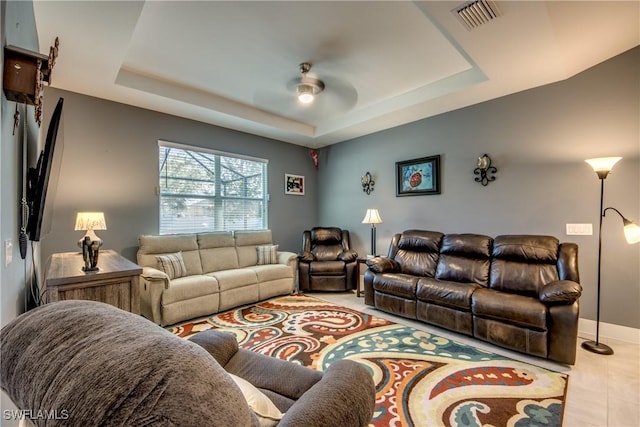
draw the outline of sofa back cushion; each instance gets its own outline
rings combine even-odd
[[[310,232],[310,250],[313,255],[315,260],[322,261],[331,261],[338,260],[339,254],[343,252],[342,231],[340,228],[332,227],[313,227]]]
[[[220,231],[222,232],[199,233],[197,236],[198,245],[200,249],[200,255],[203,271],[205,273],[238,268],[239,267],[238,256],[236,250],[233,232],[229,231]]]
[[[258,230],[254,231],[234,231],[235,242],[238,258],[238,262],[240,267],[254,266],[258,264],[258,259],[256,247],[258,246],[269,245],[272,243],[272,235],[271,230]]]
[[[490,288],[501,291],[536,297],[543,286],[550,282],[559,280],[557,266],[559,241],[555,237],[549,236],[523,235],[509,235],[507,236],[499,236],[494,239],[490,275]]]
[[[174,235],[143,235],[139,236],[139,248],[137,254],[137,263],[143,267],[148,267],[159,268],[158,261],[156,256],[182,252],[182,256],[186,270],[186,275],[202,274],[203,270],[198,249],[198,242],[195,234],[178,234]]]
[[[393,239],[392,246],[397,242],[397,247],[392,247],[390,251],[390,257],[394,259],[399,265],[402,273],[420,276],[430,277],[434,277],[439,257],[439,252],[443,234],[438,232],[419,230],[406,230],[400,235]]]
[[[487,236],[472,234],[448,234],[443,237],[440,254],[435,275],[436,279],[459,282],[475,283],[487,287],[489,278],[490,261],[493,239]]]

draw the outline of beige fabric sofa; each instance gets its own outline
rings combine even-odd
[[[140,282],[141,314],[159,325],[169,325],[277,296],[292,293],[295,288],[297,265],[296,253],[277,251],[271,264],[258,264],[258,247],[272,246],[272,235],[270,230],[219,232],[171,235],[139,235],[139,248],[137,254],[137,262],[143,269]],[[180,254],[184,264],[183,276],[172,278],[160,268],[158,257],[169,254]]]

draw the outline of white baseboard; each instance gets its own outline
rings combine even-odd
[[[640,329],[633,328],[624,326],[600,322],[599,339],[605,341],[608,339],[612,339],[627,342],[634,344],[640,344]],[[579,321],[579,325],[578,336],[587,339],[595,339],[596,331],[596,321],[580,318]]]

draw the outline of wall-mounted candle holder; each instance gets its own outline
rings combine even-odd
[[[364,176],[361,177],[361,183],[363,188],[363,192],[364,192],[368,195],[374,190],[375,182],[372,177],[372,176],[369,171],[367,171]]]
[[[475,182],[480,182],[483,186],[487,186],[490,181],[495,181],[496,177],[492,175],[497,172],[497,168],[494,166],[492,166],[492,160],[487,154],[483,154],[482,156],[477,159],[476,167],[474,170],[474,174],[479,176],[475,178]]]

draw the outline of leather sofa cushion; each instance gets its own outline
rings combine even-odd
[[[447,281],[476,283],[480,285],[487,286],[489,278],[489,273],[490,263],[488,259],[472,259],[464,257],[452,255],[442,254],[439,258],[435,276],[438,279]]]
[[[472,299],[472,309],[473,315],[506,323],[530,329],[546,331],[547,327],[547,311],[545,305],[541,303],[538,299],[519,295],[499,292],[491,289],[480,288],[473,292]]]
[[[311,229],[310,235],[312,243],[320,243],[324,244],[339,243],[342,241],[342,234],[339,228],[332,227],[326,228],[317,227]]]
[[[493,257],[499,259],[538,263],[556,264],[557,260],[559,242],[557,238],[550,236],[528,235],[503,235],[495,238],[493,245]]]
[[[366,264],[369,269],[376,273],[393,272],[400,272],[400,266],[394,259],[386,257],[374,257],[366,260]]]
[[[538,299],[541,289],[548,283],[558,280],[558,273],[554,264],[532,264],[521,262],[514,262],[496,259],[491,262],[490,282],[489,288],[507,293],[512,293],[529,296]]]
[[[473,283],[462,283],[439,280],[428,278],[420,278],[417,285],[416,294],[417,299],[423,301],[433,303],[440,305],[469,311],[471,307],[471,298],[472,294],[480,285]]]
[[[418,230],[407,230],[402,233],[398,242],[398,249],[394,257],[400,266],[401,272],[407,274],[426,277],[433,277],[434,275],[439,256],[439,249],[443,234],[438,232]]]
[[[315,261],[310,263],[310,269],[309,271],[311,275],[345,275],[345,263],[342,261],[329,261],[315,262]]]
[[[578,283],[566,280],[560,280],[548,284],[542,288],[539,297],[540,301],[547,304],[571,304],[577,300],[581,296],[582,286]]]
[[[407,250],[399,249],[394,260],[400,265],[400,271],[406,274],[424,277],[432,277],[434,276],[439,256],[438,252],[431,253],[427,252],[405,251]]]
[[[447,254],[465,256],[469,258],[486,259],[490,258],[492,251],[493,239],[488,236],[473,234],[446,234],[442,240],[442,245],[440,249],[441,254]]]
[[[472,234],[448,234],[443,237],[441,249],[435,276],[438,279],[459,282],[469,282],[487,286],[489,278],[489,270],[490,264],[489,259],[491,255],[492,245],[493,240],[488,236]]]
[[[415,299],[417,283],[419,278],[414,276],[400,273],[384,273],[382,274],[378,274],[374,277],[373,284],[374,290],[384,293],[398,296],[410,299]]]
[[[440,248],[440,244],[443,236],[443,234],[439,232],[426,231],[420,230],[408,230],[403,232],[398,244],[398,248],[403,250],[425,252],[438,252]]]
[[[339,255],[342,253],[343,249],[341,244],[337,243],[338,244],[328,245],[323,244],[321,245],[312,246],[311,251],[317,261],[331,261],[338,260]]]
[[[350,249],[340,253],[338,257],[342,262],[348,263],[353,262],[357,260],[358,256],[357,252],[354,250]]]

